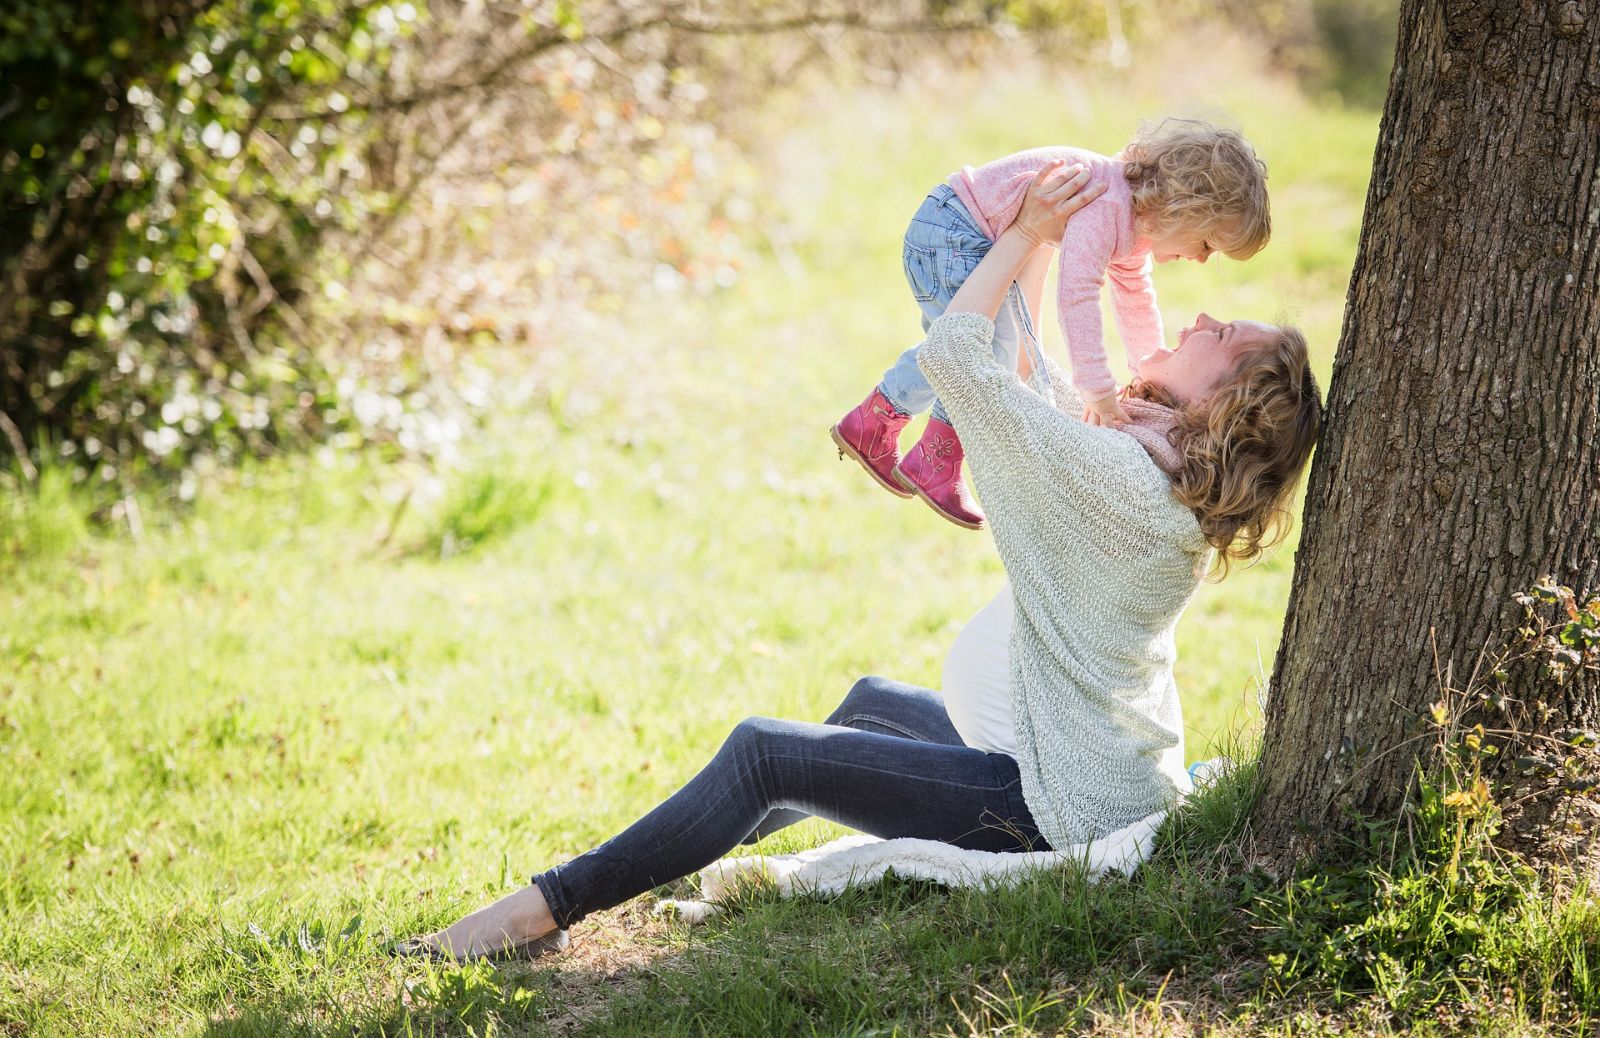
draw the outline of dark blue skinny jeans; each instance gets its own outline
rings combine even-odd
[[[617,836],[574,859],[533,877],[561,928],[704,867],[742,843],[748,844],[813,814],[881,838],[918,837],[986,851],[1048,850],[1024,802],[1017,763],[1009,755],[972,749],[961,741],[937,692],[877,677],[860,679],[824,724],[754,717],[738,724],[710,763],[683,788]]]

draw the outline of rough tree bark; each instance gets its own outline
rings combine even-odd
[[[1267,714],[1258,833],[1284,862],[1317,846],[1316,833],[1337,831],[1350,812],[1391,818],[1412,779],[1417,753],[1414,722],[1440,697],[1440,676],[1460,689],[1486,646],[1498,645],[1521,614],[1508,597],[1546,573],[1580,590],[1597,588],[1600,571],[1600,7],[1593,0],[1472,3],[1404,0],[1394,65],[1328,399],[1326,430],[1311,472],[1291,597]],[[1551,696],[1532,668],[1513,674],[1510,695],[1546,697],[1557,710],[1548,727],[1600,723],[1600,689],[1590,673]]]

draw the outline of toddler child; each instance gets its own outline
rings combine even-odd
[[[1087,403],[1085,419],[1097,424],[1127,423],[1103,343],[1099,289],[1110,278],[1113,312],[1131,368],[1163,345],[1163,332],[1150,274],[1152,263],[1182,258],[1203,263],[1216,251],[1242,261],[1266,245],[1271,231],[1264,165],[1242,135],[1200,120],[1170,118],[1142,127],[1132,142],[1112,158],[1072,147],[1044,147],[1016,153],[978,168],[965,167],[931,192],[913,218],[904,240],[904,265],[926,331],[1001,233],[1014,221],[1035,175],[1061,160],[1087,168],[1089,190],[1103,192],[1069,220],[1059,247],[1058,311],[1075,387]],[[886,372],[878,387],[831,430],[841,453],[857,460],[882,486],[901,497],[919,496],[944,518],[970,529],[981,528],[984,516],[960,477],[964,455],[956,432],[917,365],[917,347],[910,348]],[[1019,339],[1027,339],[1033,371],[1043,367],[1028,314],[1037,310],[1050,251],[1041,247],[1011,289],[1011,312],[996,319],[993,355],[1010,370],[1017,367]],[[899,454],[898,437],[912,413],[933,409],[922,438],[903,459]]]

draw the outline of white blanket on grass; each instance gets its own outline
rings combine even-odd
[[[657,914],[671,914],[692,924],[701,922],[722,910],[718,902],[739,885],[758,878],[771,882],[785,898],[803,894],[837,894],[849,887],[877,883],[889,872],[901,877],[935,881],[945,886],[989,888],[1012,885],[1039,869],[1068,865],[1083,868],[1092,879],[1114,870],[1130,874],[1148,857],[1165,812],[1159,812],[1098,840],[1059,851],[1002,853],[970,850],[935,841],[908,838],[885,840],[863,835],[842,837],[815,849],[790,854],[731,857],[717,861],[699,872],[701,900],[663,900],[654,907]]]

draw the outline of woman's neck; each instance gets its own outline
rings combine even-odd
[[[1131,399],[1139,400],[1164,406],[1175,410],[1179,409],[1180,405],[1176,398],[1164,388],[1151,383],[1141,378],[1135,378],[1127,387],[1126,396]]]

